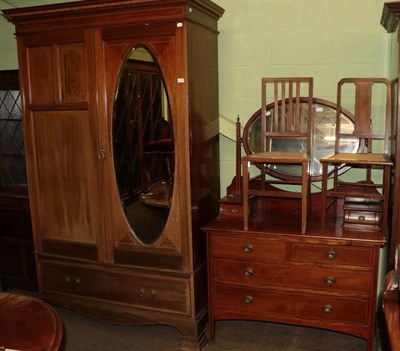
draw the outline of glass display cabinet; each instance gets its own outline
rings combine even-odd
[[[0,233],[0,282],[3,290],[10,288],[21,288],[31,290],[37,290],[36,268],[28,193],[24,144],[23,134],[22,103],[18,74],[18,70],[0,71],[0,221],[2,229]]]

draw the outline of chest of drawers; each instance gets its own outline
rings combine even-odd
[[[318,235],[298,235],[287,233],[273,233],[242,230],[239,222],[236,228],[231,219],[229,222],[217,220],[204,227],[208,240],[209,306],[209,315],[210,337],[214,338],[215,333],[214,326],[216,320],[229,319],[244,319],[285,323],[323,328],[350,334],[366,339],[370,351],[373,345],[379,251],[383,242],[366,237],[337,237]]]

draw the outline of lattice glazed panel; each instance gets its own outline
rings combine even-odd
[[[1,185],[21,185],[27,183],[25,158],[23,128],[21,98],[19,90],[0,90],[0,155],[1,159],[0,180]]]

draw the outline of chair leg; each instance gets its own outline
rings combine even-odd
[[[321,188],[322,186],[321,193],[321,210],[320,208],[321,216],[321,228],[322,232],[325,232],[326,212],[326,200],[327,185],[328,171],[328,167],[327,163],[322,163],[322,181]]]
[[[302,202],[301,206],[302,212],[301,227],[301,231],[303,235],[306,231],[307,227],[308,207],[308,195],[309,189],[308,184],[309,186],[308,175],[308,163],[302,163]]]
[[[249,185],[249,178],[248,161],[242,161],[243,184],[242,188],[243,200],[242,198],[243,204],[243,220],[244,230],[248,230],[249,220],[249,193],[248,189]]]

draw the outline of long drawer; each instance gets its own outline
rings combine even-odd
[[[368,320],[369,303],[369,299],[343,299],[338,297],[314,295],[311,294],[291,293],[280,291],[252,289],[227,286],[216,284],[214,287],[214,293],[213,305],[219,310],[226,310],[235,311],[243,314],[246,318],[263,319],[267,320],[273,317],[278,318],[293,317],[334,322],[349,323],[361,325],[366,325]]]
[[[229,283],[245,285],[251,287],[263,287],[267,288],[271,286],[296,289],[304,289],[321,290],[329,292],[347,292],[352,294],[369,295],[371,287],[372,275],[371,271],[362,270],[338,269],[338,268],[313,265],[295,265],[273,264],[232,260],[213,259],[213,279]]]
[[[110,271],[104,268],[73,265],[51,261],[39,261],[42,285],[43,291],[82,296],[124,304],[129,304],[142,308],[187,314],[190,308],[189,299],[189,281],[183,278],[169,277],[147,274]]]

